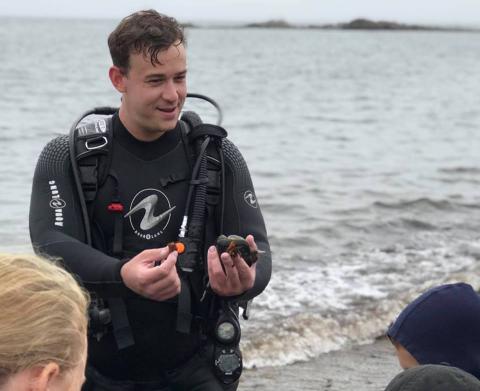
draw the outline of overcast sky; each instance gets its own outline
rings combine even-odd
[[[152,8],[175,17],[182,22],[215,21],[245,22],[272,19],[284,19],[290,22],[305,22],[315,23],[347,21],[354,18],[362,17],[412,23],[461,24],[480,25],[480,0],[172,0],[166,1],[152,0],[0,0],[0,15],[21,16],[37,16],[107,18],[117,19],[139,9]]]

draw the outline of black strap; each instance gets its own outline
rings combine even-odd
[[[95,200],[97,194],[98,188],[98,164],[99,156],[89,156],[88,161],[83,161],[81,165],[79,163],[79,168],[81,179],[83,192],[86,202],[90,203]]]
[[[108,302],[111,315],[113,330],[118,349],[121,350],[129,347],[130,346],[134,345],[134,340],[129,322],[125,304],[123,299],[117,298],[110,298]]]
[[[192,316],[191,303],[191,295],[190,282],[187,275],[183,274],[180,278],[181,284],[181,289],[180,293],[178,297],[177,322],[176,328],[179,333],[189,334],[191,331]]]
[[[195,185],[206,184],[210,181],[209,180],[208,178],[199,178],[201,179],[191,180],[190,179],[189,184]]]
[[[216,207],[220,204],[222,167],[220,158],[221,138],[225,137],[226,131],[222,128],[214,125],[198,124],[197,117],[188,115],[182,125],[182,134],[187,156],[192,156],[192,160],[196,159],[192,140],[202,142],[204,137],[213,137],[212,142],[209,143],[204,156],[205,171],[202,177],[190,180],[191,185],[204,185],[205,213],[202,220],[200,237],[193,235],[197,239],[192,243],[190,237],[185,238],[188,248],[190,244],[197,244],[196,259],[190,270],[200,270],[201,273],[186,273],[181,277],[182,287],[178,302],[177,317],[177,331],[188,334],[191,330],[192,314],[192,299],[196,302],[197,314],[202,313],[205,318],[209,317],[210,304],[214,305],[212,300],[204,300],[208,278],[207,269],[206,246],[215,242],[219,229]],[[189,224],[189,232],[192,233],[199,227]],[[186,263],[177,261],[177,266]],[[179,257],[184,258],[187,254],[183,254]],[[195,193],[198,195],[199,187]]]
[[[102,117],[91,122],[87,122],[82,124],[77,127],[74,133],[75,141],[75,159],[79,174],[79,178],[88,211],[88,215],[91,220],[92,214],[93,202],[96,198],[98,190],[105,180],[108,174],[112,157],[111,148],[113,136],[113,129],[112,116]]]
[[[113,198],[111,203],[107,207],[109,212],[113,214],[114,218],[114,231],[112,252],[114,256],[119,257],[123,257],[123,241],[124,207],[120,199],[119,185],[119,181],[117,176],[113,169],[110,169],[108,176],[112,178],[114,182]]]
[[[123,254],[123,217],[121,212],[115,212],[114,221],[114,231],[113,250],[113,254],[116,256],[122,256]]]
[[[202,124],[197,125],[190,130],[189,137],[191,140],[195,140],[200,137],[211,136],[217,138],[224,138],[228,135],[225,129],[217,125],[209,124],[202,123]]]
[[[84,222],[87,226],[91,224],[95,200],[99,188],[109,175],[115,180],[115,191],[114,198],[108,208],[114,215],[114,227],[113,254],[121,257],[123,250],[123,207],[119,200],[118,187],[118,180],[114,172],[109,172],[113,153],[111,149],[113,137],[113,124],[111,114],[117,110],[108,108],[99,108],[87,114],[111,115],[88,122],[79,120],[71,132],[72,142],[75,148],[74,152],[74,172],[77,171],[77,175],[86,205],[88,220]],[[117,298],[108,299],[108,301],[114,336],[119,350],[124,349],[134,344],[134,340],[128,318],[124,300]],[[91,243],[91,238],[88,238],[88,243]]]
[[[191,128],[200,123],[201,119],[194,113],[190,113],[181,121],[182,139],[186,155],[190,160],[192,171],[192,176],[187,197],[187,203],[185,214],[190,219],[188,227],[189,233],[185,238],[180,232],[180,239],[185,245],[187,251],[180,255],[177,264],[181,281],[181,290],[178,298],[176,331],[183,333],[190,334],[193,316],[192,311],[192,281],[190,277],[196,272],[200,271],[205,274],[205,269],[202,267],[198,268],[198,259],[202,257],[203,246],[199,245],[203,235],[199,234],[203,229],[204,220],[201,208],[205,208],[205,197],[199,192],[202,188],[206,189],[208,178],[204,171],[206,170],[206,162],[205,149],[208,144],[208,140],[199,139],[196,143],[197,147],[201,145],[197,157],[194,150],[190,137]],[[199,167],[203,164],[205,168],[203,172]],[[196,164],[192,164],[194,159]],[[191,211],[189,207],[193,207]]]

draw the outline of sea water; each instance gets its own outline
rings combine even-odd
[[[253,302],[250,321],[243,323],[243,348],[246,366],[285,365],[330,351],[368,342],[380,335],[408,301],[432,285],[462,280],[480,288],[480,35],[474,33],[346,31],[209,28],[190,28],[188,32],[188,91],[206,94],[220,103],[229,137],[239,147],[249,166],[258,199],[267,224],[273,256],[273,275],[268,288]],[[108,80],[107,71],[110,64],[106,39],[118,21],[31,19],[0,19],[0,244],[2,251],[31,251],[28,230],[28,212],[32,176],[37,158],[45,143],[56,135],[67,133],[74,118],[93,106],[119,105],[119,96]],[[187,103],[187,108],[194,108],[208,121],[216,121],[216,112],[207,105]]]

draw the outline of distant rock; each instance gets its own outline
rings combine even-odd
[[[269,20],[269,21],[257,23],[253,23],[245,25],[245,27],[252,28],[292,28],[294,27],[284,20]]]
[[[391,21],[376,21],[363,18],[358,18],[346,23],[342,23],[321,25],[311,25],[291,24],[284,20],[279,19],[275,19],[262,22],[253,23],[237,26],[241,28],[265,28],[288,29],[314,29],[337,30],[380,30],[403,31],[437,31],[460,32],[480,32],[480,29],[476,28],[437,26],[417,25],[400,23]]]
[[[366,19],[355,19],[348,23],[339,24],[338,27],[342,29],[355,29],[378,30],[421,30],[432,29],[433,27],[414,25],[403,24],[395,22],[385,21],[374,21]]]
[[[389,21],[375,21],[362,18],[358,18],[346,23],[340,23],[332,25],[328,25],[308,26],[308,28],[329,29],[358,30],[408,30],[412,31],[413,30],[417,31],[421,30],[426,31],[480,31],[477,29],[454,27],[444,27],[420,25],[412,25]]]

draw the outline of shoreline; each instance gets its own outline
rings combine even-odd
[[[370,344],[353,346],[345,350],[336,351],[323,354],[318,357],[307,362],[302,362],[280,367],[268,367],[244,370],[238,390],[245,391],[261,390],[266,391],[314,390],[337,391],[383,391],[392,378],[401,371],[393,347],[386,338],[382,337]]]

